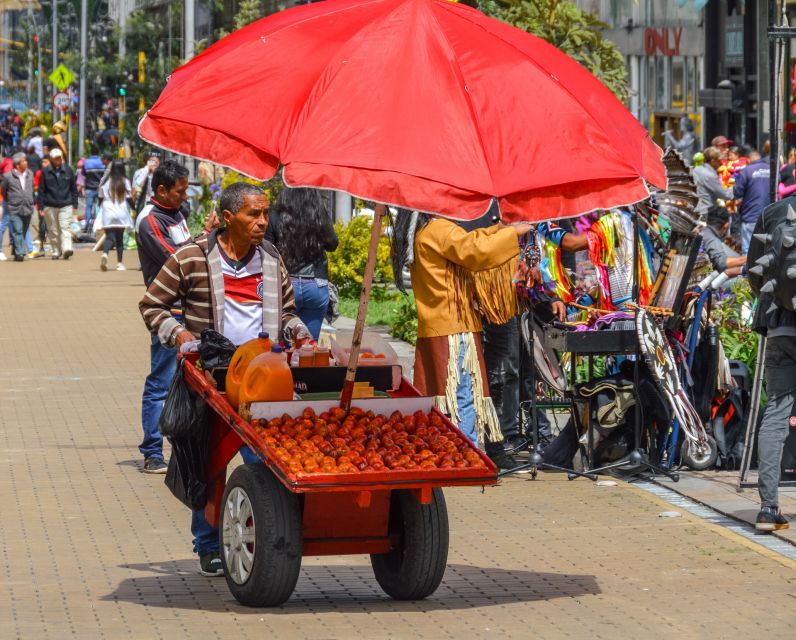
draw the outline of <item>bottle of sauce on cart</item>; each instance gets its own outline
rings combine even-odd
[[[242,344],[235,352],[230,362],[225,383],[225,393],[230,403],[236,410],[240,403],[239,392],[246,371],[250,364],[257,356],[271,351],[274,345],[267,332],[260,332],[257,337]]]
[[[291,401],[294,396],[294,384],[292,374],[285,355],[280,346],[273,346],[270,352],[262,353],[253,359],[246,370],[239,392],[239,404],[255,402],[282,401]]]

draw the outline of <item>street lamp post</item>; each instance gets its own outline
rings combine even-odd
[[[52,45],[52,72],[58,67],[58,32],[57,28],[58,4],[58,0],[52,0],[52,31],[51,35]],[[52,90],[53,96],[56,92],[56,88],[53,84]]]
[[[80,35],[80,57],[79,80],[79,100],[78,105],[79,109],[78,132],[78,156],[83,157],[85,149],[86,115],[87,103],[87,34],[87,0],[81,0]]]

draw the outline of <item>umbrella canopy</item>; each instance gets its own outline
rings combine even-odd
[[[269,179],[283,163],[286,184],[343,190],[363,198],[463,219],[480,217],[496,197],[505,220],[541,220],[575,215],[589,210],[633,203],[648,197],[647,183],[665,189],[666,181],[660,150],[619,100],[584,68],[550,44],[468,7],[443,0],[328,0],[279,12],[235,32],[173,72],[163,92],[139,125],[139,136],[156,145],[233,168],[255,178]]]

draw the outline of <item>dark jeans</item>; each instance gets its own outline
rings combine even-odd
[[[105,232],[105,238],[103,248],[104,253],[109,253],[114,246],[116,247],[117,260],[120,264],[123,258],[124,246],[124,228],[108,228],[104,230]]]
[[[520,356],[519,350],[520,340],[518,318],[516,317],[505,324],[499,325],[484,323],[483,338],[483,348],[489,388],[499,421],[503,437],[516,436],[519,432],[518,414],[520,395],[520,380],[519,376]]]
[[[758,434],[759,493],[761,500],[761,506],[778,506],[778,488],[781,477],[781,467],[784,444],[789,432],[789,427],[794,411],[794,400],[796,400],[796,337],[772,337],[767,340],[765,355],[765,372],[768,401]]]
[[[500,326],[484,322],[483,341],[484,356],[489,387],[504,438],[518,435],[520,430],[519,415],[520,402],[535,400],[535,394],[531,380],[533,362],[528,353],[519,330],[519,316]],[[544,411],[537,411],[537,421],[540,435],[547,436],[551,435],[551,425]],[[529,436],[532,426],[529,422],[527,426]]]
[[[27,242],[26,238],[31,220],[31,215],[23,215],[9,214],[12,240],[13,253],[17,256],[25,256],[27,253]]]
[[[146,378],[142,399],[142,423],[144,438],[138,449],[145,459],[153,457],[163,459],[163,438],[159,431],[159,420],[171,382],[176,370],[176,349],[162,346],[157,336],[151,336],[150,358],[151,366],[150,374]]]
[[[218,528],[212,526],[206,519],[204,509],[192,511],[191,530],[193,537],[193,552],[200,556],[219,551],[220,547],[219,533]],[[240,448],[240,454],[245,464],[261,463],[257,455],[247,446]]]

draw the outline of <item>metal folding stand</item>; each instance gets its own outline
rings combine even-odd
[[[639,342],[636,335],[635,342],[635,359],[633,372],[635,402],[634,449],[624,459],[595,469],[588,469],[590,473],[596,474],[615,469],[630,467],[642,471],[647,470],[670,478],[675,482],[679,481],[679,474],[655,464],[649,459],[649,454],[642,449],[641,445],[643,425],[642,424],[643,414],[639,392],[640,374],[640,366],[642,362],[642,356]],[[638,313],[639,293],[639,272],[638,255],[639,234],[638,211],[636,211],[633,218],[633,289],[632,296],[637,305],[634,315]]]
[[[534,395],[531,408],[531,438],[526,440],[522,444],[515,448],[515,451],[521,450],[530,444],[532,445],[528,462],[511,469],[499,473],[497,477],[502,477],[530,469],[531,477],[535,479],[539,469],[557,470],[568,473],[569,480],[579,477],[585,477],[595,481],[598,480],[596,474],[589,472],[578,472],[573,469],[547,463],[539,452],[538,411],[539,409]],[[532,393],[536,392],[536,371],[533,363],[535,335],[532,326],[526,346],[532,362],[529,375]],[[530,322],[533,317],[532,309],[521,317],[520,322]],[[573,416],[575,411],[573,406]]]

